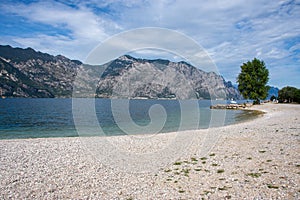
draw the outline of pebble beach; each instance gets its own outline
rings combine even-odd
[[[79,137],[0,140],[0,199],[7,199],[300,199],[300,105],[292,104],[278,104],[268,103],[254,106],[250,108],[265,112],[253,120],[227,126],[200,130],[195,130],[172,133],[158,134],[150,136],[125,136],[81,138]],[[113,149],[106,148],[108,142]],[[166,145],[170,149],[165,149]]]

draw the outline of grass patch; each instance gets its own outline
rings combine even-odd
[[[213,153],[208,156],[215,156],[217,154]]]
[[[205,157],[201,157],[200,160],[207,160],[207,158]]]
[[[252,160],[252,158],[250,157],[246,158],[249,160]]]
[[[268,184],[267,187],[271,189],[278,189],[280,187],[272,184]]]
[[[259,173],[248,173],[247,176],[252,176],[250,177],[257,178],[261,176],[261,174]]]
[[[257,152],[261,153],[265,153],[267,151],[264,150],[260,150]]]
[[[203,191],[204,195],[206,195],[213,192],[206,190],[205,190]]]
[[[213,162],[212,166],[218,166],[218,164],[214,163]]]
[[[178,161],[173,164],[175,165],[181,165],[183,163]]]
[[[223,190],[227,190],[227,187],[225,186],[221,188],[218,188],[218,190],[223,191]]]
[[[201,171],[201,169],[200,168],[196,168],[193,170],[197,171]]]
[[[183,172],[185,176],[188,176],[190,169],[182,169],[182,173]]]
[[[198,161],[195,157],[191,157],[191,161],[193,162],[197,162]]]
[[[272,160],[268,160],[265,162],[272,162]]]
[[[172,181],[172,179],[171,178],[167,178],[166,181]]]
[[[206,161],[202,161],[202,164],[206,164]]]
[[[224,173],[225,170],[223,169],[219,169],[218,168],[217,173]]]
[[[185,193],[185,190],[180,190],[177,192],[181,193]]]
[[[164,170],[164,172],[171,172],[173,170],[169,169],[165,169],[167,170]]]

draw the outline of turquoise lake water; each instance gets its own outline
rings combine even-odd
[[[182,130],[197,129],[203,129],[211,127],[228,125],[256,117],[255,113],[250,111],[232,110],[210,110],[209,106],[219,103],[224,103],[224,101],[196,100],[187,100],[183,101],[175,100],[136,100],[86,99],[60,99],[8,98],[6,99],[0,99],[0,139],[33,138],[56,137],[97,136],[108,136],[132,134],[136,134],[161,133]],[[152,124],[151,122],[150,115],[152,115]],[[82,135],[82,130],[86,131]],[[101,135],[98,131],[101,130]],[[79,128],[81,132],[78,133]]]

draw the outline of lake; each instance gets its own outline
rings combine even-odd
[[[256,117],[256,113],[252,111],[232,110],[211,110],[208,106],[223,102],[225,101],[196,100],[186,100],[182,101],[176,100],[140,100],[136,99],[132,100],[104,99],[59,99],[53,98],[49,99],[39,98],[9,98],[5,99],[0,99],[0,139],[33,138],[56,137],[95,136],[110,136],[132,134],[142,134],[171,132],[180,130],[201,129],[212,127],[222,126],[236,123]]]

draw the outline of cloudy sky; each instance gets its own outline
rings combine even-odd
[[[135,28],[152,27],[159,27],[177,31],[189,37],[205,49],[218,68],[219,72],[228,80],[235,82],[241,64],[256,57],[265,61],[266,65],[270,72],[270,85],[281,87],[288,85],[300,87],[300,0],[218,0],[214,1],[190,0],[89,0],[82,1],[78,0],[60,0],[54,1],[40,0],[2,0],[0,6],[0,44],[7,44],[17,47],[31,47],[37,50],[55,55],[61,54],[73,59],[84,61],[91,50],[112,36]],[[173,56],[146,50],[143,55],[148,58],[161,57],[171,59]]]

